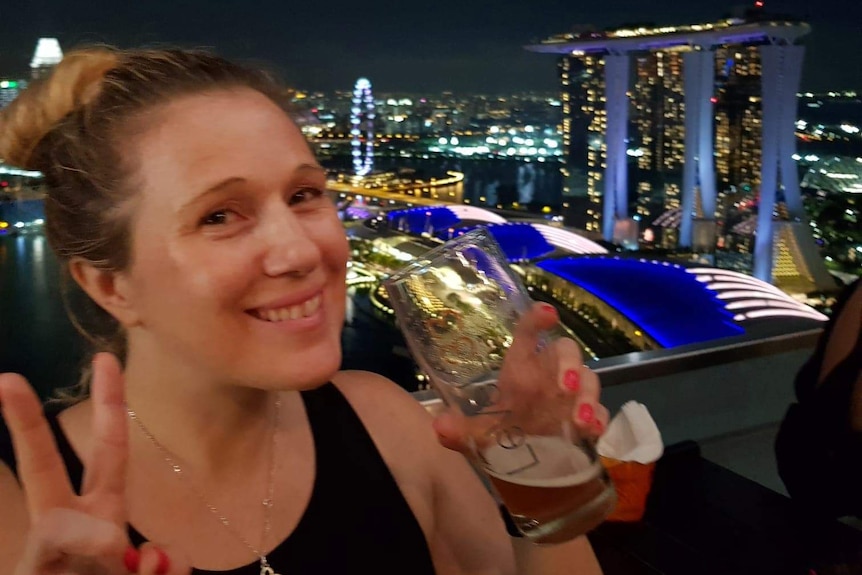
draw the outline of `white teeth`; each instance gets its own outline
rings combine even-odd
[[[278,322],[288,320],[295,320],[304,317],[308,317],[316,312],[320,306],[321,297],[318,295],[302,303],[292,306],[277,309],[261,310],[256,311],[255,315],[261,319],[271,322]]]
[[[303,311],[305,316],[309,316],[316,311],[319,305],[320,301],[320,297],[314,297],[304,303],[303,307]]]

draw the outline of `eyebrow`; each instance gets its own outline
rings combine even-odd
[[[204,197],[208,196],[221,191],[237,183],[243,183],[247,182],[246,178],[236,176],[232,176],[220,181],[209,187],[189,200],[180,207],[181,212],[186,209]],[[296,167],[295,172],[312,172],[325,174],[326,170],[318,164],[304,163]]]
[[[326,170],[318,164],[314,163],[303,163],[297,167],[296,171],[313,171],[313,172],[325,174]]]

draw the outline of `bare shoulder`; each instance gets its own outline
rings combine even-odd
[[[431,424],[432,418],[418,401],[408,392],[387,378],[370,372],[360,371],[344,371],[337,374],[333,382],[346,398],[360,418],[386,461],[391,467],[403,464],[415,469],[422,469],[442,451],[447,451],[438,444]]]
[[[332,381],[345,396],[364,421],[368,418],[384,426],[403,428],[405,432],[412,428],[431,437],[431,417],[412,395],[389,379],[375,373],[363,371],[342,371]]]
[[[441,446],[432,427],[432,417],[414,397],[391,381],[376,374],[356,371],[339,373],[334,381],[361,418],[397,481],[426,534],[436,571],[441,574],[490,573],[509,573],[514,563],[511,547],[496,505],[462,455]]]
[[[19,554],[23,547],[29,528],[29,517],[27,509],[25,495],[14,474],[8,466],[0,462],[0,515],[0,573],[11,573],[19,558]]]

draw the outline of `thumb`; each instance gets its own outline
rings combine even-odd
[[[432,425],[440,444],[447,448],[460,453],[470,458],[475,455],[477,450],[483,448],[493,435],[498,423],[498,419],[493,417],[467,417],[456,409],[448,408],[434,418]]]
[[[432,426],[437,436],[439,443],[448,449],[466,454],[470,451],[466,428],[465,418],[460,414],[450,409],[447,409],[436,416],[433,421]]]
[[[174,547],[165,545],[157,545],[149,542],[143,544],[139,550],[140,555],[138,575],[190,575],[192,568],[190,559],[183,553]]]

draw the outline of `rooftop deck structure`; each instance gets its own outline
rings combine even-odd
[[[767,41],[792,44],[811,31],[807,23],[783,21],[749,22],[738,19],[729,19],[724,21],[713,23],[650,28],[624,29],[606,32],[596,32],[561,34],[553,36],[539,43],[526,46],[528,51],[570,55],[574,53],[623,53],[688,46],[693,47],[708,47],[726,44],[741,44]]]

